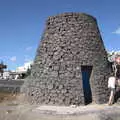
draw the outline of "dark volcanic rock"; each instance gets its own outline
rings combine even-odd
[[[46,23],[46,28],[40,42],[34,62],[32,69],[31,75],[25,83],[22,89],[25,91],[26,97],[28,101],[32,103],[43,104],[48,104],[67,105],[74,104],[78,105],[82,104],[86,104],[90,102],[101,103],[105,103],[108,99],[107,79],[108,79],[109,70],[107,58],[107,54],[105,50],[97,24],[96,19],[90,15],[79,13],[65,13],[55,16],[49,17]],[[89,73],[90,73],[89,84],[83,82],[84,70],[88,69]],[[88,94],[85,87],[84,89],[84,84],[88,85]],[[91,94],[89,92],[91,88]]]

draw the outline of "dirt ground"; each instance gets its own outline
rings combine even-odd
[[[21,96],[10,95],[4,94],[0,94],[0,101],[1,99],[0,108],[0,120],[85,120],[120,120],[120,105],[116,104],[109,106],[106,104],[99,105],[93,104],[92,104],[85,106],[67,106],[69,107],[61,106],[57,106],[35,105],[31,105],[27,103],[24,103],[20,100]]]
[[[14,94],[4,92],[0,92],[0,103],[7,101],[11,101],[16,99],[16,95]]]

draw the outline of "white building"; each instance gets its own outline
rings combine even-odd
[[[2,78],[5,79],[9,79],[10,73],[10,71],[4,71],[3,74]]]
[[[28,62],[24,63],[24,65],[17,68],[15,72],[18,74],[15,76],[15,79],[24,78],[25,75],[28,69],[31,69],[31,67],[33,63],[33,61]]]
[[[9,79],[12,80],[10,79],[15,79],[16,80],[20,78],[21,79],[26,73],[28,69],[31,69],[31,65],[34,63],[31,61],[30,62],[24,63],[24,65],[19,67],[14,71],[4,71],[2,75],[1,74],[0,79],[6,79],[4,80]]]
[[[26,73],[29,68],[30,70],[32,63],[33,65],[33,61],[29,61],[31,62],[24,63],[24,65],[17,68],[16,71],[18,73]]]

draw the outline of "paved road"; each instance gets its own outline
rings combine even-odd
[[[11,92],[15,91],[18,92],[20,91],[20,87],[23,85],[24,81],[22,80],[0,80],[0,92]]]
[[[21,86],[24,82],[24,80],[0,80],[0,85],[17,85]]]

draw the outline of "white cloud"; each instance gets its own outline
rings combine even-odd
[[[16,56],[13,56],[9,59],[13,62],[16,62],[17,59]]]
[[[0,59],[8,59],[8,56],[0,56]]]
[[[29,58],[25,58],[24,61],[27,62],[31,61],[31,59]]]
[[[24,61],[27,62],[28,62],[32,60],[30,56],[29,55],[25,55],[24,57]]]
[[[116,28],[116,31],[112,32],[115,34],[119,34],[120,36],[120,26],[117,30]]]
[[[28,48],[27,46],[25,50],[28,51],[32,50],[32,46],[29,46]]]

